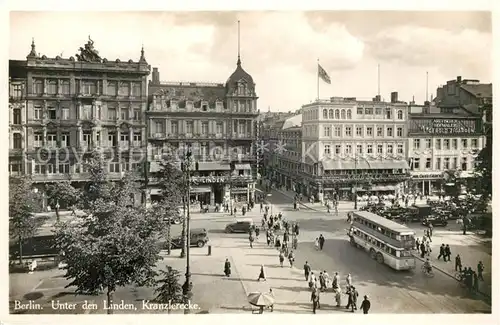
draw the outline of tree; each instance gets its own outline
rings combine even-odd
[[[491,141],[487,141],[485,146],[480,152],[476,158],[477,163],[474,171],[476,180],[476,183],[474,187],[475,193],[481,195],[482,199],[487,202],[492,199],[492,145]]]
[[[59,204],[62,203],[69,208],[74,212],[78,204],[82,194],[81,191],[72,186],[70,181],[61,181],[63,182],[58,182],[48,185],[46,189],[46,192],[48,200],[48,204],[55,207],[56,217],[58,223],[60,219],[59,212]]]
[[[34,237],[39,228],[42,226],[46,219],[39,217],[34,217],[34,213],[41,210],[41,199],[40,194],[34,191],[32,182],[30,178],[26,176],[18,177],[11,177],[9,179],[9,233],[11,238],[17,240],[19,245],[19,263],[23,264],[22,246],[25,240]]]
[[[58,224],[56,232],[56,241],[58,248],[64,252],[67,265],[65,277],[71,281],[66,287],[76,286],[76,293],[91,294],[96,294],[102,291],[106,291],[108,307],[112,304],[114,291],[119,287],[133,283],[140,286],[154,286],[156,273],[154,268],[159,258],[159,230],[164,227],[162,219],[156,214],[146,210],[143,206],[134,207],[129,204],[131,189],[135,188],[134,180],[126,175],[121,181],[113,183],[107,180],[102,159],[99,155],[95,154],[87,164],[87,169],[90,173],[90,183],[87,191],[83,196],[86,206],[84,210],[86,216],[78,217],[80,222],[71,224],[67,222]],[[108,313],[112,313],[112,309],[107,309]]]
[[[156,284],[160,286],[155,289],[155,292],[157,295],[155,299],[158,303],[163,303],[168,304],[169,302],[173,304],[176,303],[183,303],[183,298],[182,287],[179,280],[181,274],[175,269],[167,265],[166,270],[160,270],[160,274],[163,275],[161,279],[156,281]],[[167,312],[170,313],[170,307]]]

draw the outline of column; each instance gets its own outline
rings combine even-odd
[[[56,95],[60,95],[61,93],[61,80],[59,79],[57,79],[57,82]]]
[[[93,148],[97,146],[99,146],[99,144],[97,142],[97,128],[95,127],[93,127],[91,131],[91,143]]]
[[[247,197],[246,201],[249,202],[250,200],[250,187],[249,189],[250,184],[247,184]]]
[[[429,195],[433,194],[432,193],[432,181],[430,180],[428,181]]]
[[[117,116],[117,119],[120,120],[121,118],[121,107],[120,102],[117,102],[116,112]]]
[[[82,145],[83,139],[83,135],[82,126],[80,125],[78,126],[77,135],[77,147],[81,147]]]
[[[425,181],[422,181],[422,194],[425,194]]]
[[[210,199],[210,206],[214,206],[215,204],[215,195],[213,186],[211,186]]]
[[[43,146],[46,146],[47,144],[47,128],[45,125],[43,128]]]
[[[57,128],[56,135],[57,139],[57,143],[58,147],[62,147],[61,138],[61,130],[59,126]]]
[[[128,96],[132,96],[133,81],[132,83],[130,80],[129,85],[129,92]]]
[[[121,135],[121,131],[120,127],[116,127],[116,140],[118,145],[118,149],[120,147]]]
[[[43,80],[43,95],[46,95],[47,93],[47,80],[45,77]]]
[[[133,140],[134,130],[131,126],[129,129],[129,148],[131,148],[133,144]]]

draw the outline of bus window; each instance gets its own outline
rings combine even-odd
[[[395,251],[396,254],[394,255],[397,257],[401,257],[401,251]]]
[[[403,257],[411,257],[411,252],[409,251],[401,251]]]
[[[399,254],[396,253],[399,252],[394,249],[390,248],[390,251],[391,255],[398,257],[399,257]]]

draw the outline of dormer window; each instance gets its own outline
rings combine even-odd
[[[186,108],[190,110],[191,109],[193,109],[193,101],[186,101]]]
[[[208,110],[208,102],[204,101],[202,101],[201,104],[201,109],[203,112],[207,112]]]
[[[170,107],[173,109],[177,109],[178,107],[178,101],[175,99],[171,99],[170,102]]]
[[[222,110],[223,108],[223,102],[221,101],[217,101],[216,100],[215,105],[216,110]]]
[[[238,84],[238,93],[239,95],[243,95],[245,94],[246,86],[245,88],[245,83],[241,82],[239,83]]]

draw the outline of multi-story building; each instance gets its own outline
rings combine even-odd
[[[123,63],[118,59],[111,61],[101,58],[93,46],[94,42],[90,39],[75,57],[63,58],[59,56],[49,58],[36,52],[34,41],[31,46],[31,50],[25,61],[10,61],[10,134],[9,171],[13,174],[31,174],[34,182],[42,189],[44,184],[64,180],[71,180],[76,186],[83,185],[89,176],[83,164],[87,154],[95,149],[101,149],[109,163],[107,169],[110,179],[119,179],[123,173],[137,169],[143,164],[145,157],[145,113],[147,105],[146,80],[151,68],[146,61],[143,49],[138,61],[129,60]]]
[[[397,101],[397,93],[393,92],[391,96],[391,102],[381,102],[379,96],[370,101],[362,101],[355,98],[342,98],[334,97],[329,100],[319,100],[303,106],[302,115],[303,161],[303,175],[304,195],[314,195],[319,198],[323,195],[331,195],[334,191],[339,194],[340,198],[347,199],[352,198],[352,193],[367,191],[373,193],[397,193],[403,190],[405,182],[409,177],[408,165],[406,159],[407,143],[406,139],[407,117],[407,103]]]
[[[160,193],[159,188],[155,187],[154,173],[159,170],[159,163],[167,151],[175,153],[180,158],[189,146],[199,169],[192,171],[192,200],[196,199],[201,203],[213,205],[217,203],[224,203],[231,199],[249,201],[255,198],[256,161],[255,146],[257,138],[257,98],[253,78],[242,68],[239,56],[236,69],[225,83],[167,82],[161,82],[158,68],[153,68],[152,79],[149,83],[149,108],[147,113],[148,125],[148,155],[151,162],[150,194],[153,202]]]
[[[273,155],[276,157],[275,169],[275,177],[276,183],[288,190],[292,190],[301,193],[302,191],[301,179],[302,165],[302,130],[301,123],[302,115],[297,115],[287,119],[283,124],[282,128],[278,133],[278,144],[274,149]]]

